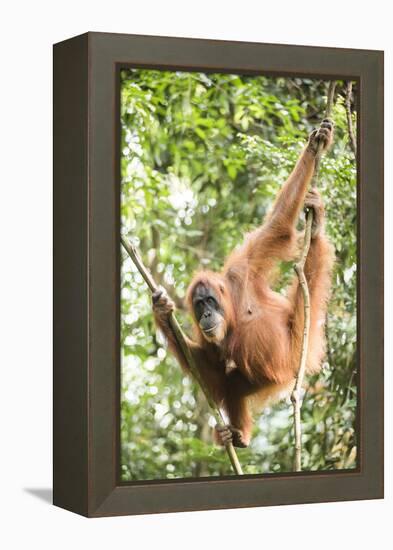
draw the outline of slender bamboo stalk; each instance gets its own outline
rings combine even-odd
[[[200,376],[194,358],[188,345],[184,334],[174,314],[170,313],[169,322],[178,344],[181,349],[191,371],[192,375],[199,385],[209,405],[218,425],[225,425],[225,420],[221,411],[216,405],[210,394],[209,390],[203,380]],[[142,260],[135,246],[123,237],[121,237],[121,243],[132,260],[152,293],[153,293],[159,288],[148,270],[144,265]],[[242,469],[233,445],[230,441],[225,446],[229,458],[232,466],[236,474],[243,475]]]
[[[301,426],[301,410],[300,391],[303,384],[306,368],[308,348],[310,324],[310,298],[308,286],[304,271],[304,268],[309,250],[311,241],[311,232],[313,220],[313,211],[309,210],[306,215],[306,220],[303,247],[299,261],[295,264],[294,268],[299,280],[303,295],[304,307],[304,327],[299,368],[294,388],[291,395],[291,399],[293,408],[295,448],[294,459],[294,471],[301,471],[302,467],[301,461],[302,457]],[[327,104],[325,114],[326,118],[330,117],[333,106],[334,94],[336,85],[336,81],[330,81],[327,94]],[[318,183],[320,161],[322,152],[318,149],[315,160],[314,172],[311,184],[312,187],[316,187]]]

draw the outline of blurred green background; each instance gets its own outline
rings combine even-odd
[[[244,233],[259,225],[281,186],[290,172],[310,132],[324,117],[327,83],[316,79],[282,78],[177,72],[138,69],[121,71],[121,210],[122,232],[139,247],[145,262],[158,282],[166,287],[178,306],[177,316],[186,332],[190,330],[190,318],[183,308],[182,299],[193,272],[202,266],[219,270],[228,252],[242,241]],[[150,293],[130,260],[122,251],[121,288],[121,472],[123,481],[227,475],[233,474],[226,452],[212,443],[213,421],[202,395],[167,351],[164,339],[156,330],[152,318]],[[356,161],[349,142],[345,103],[345,83],[338,82],[333,113],[336,129],[334,146],[322,163],[319,186],[324,198],[327,214],[327,230],[335,246],[337,258],[327,324],[328,352],[321,372],[307,381],[302,413],[303,429],[303,465],[305,470],[329,470],[356,467]],[[293,451],[292,405],[287,400],[263,411],[257,418],[251,447],[237,451],[245,474],[292,471]],[[280,292],[293,274],[292,264],[281,265]],[[356,132],[356,90],[354,86],[351,117]]]

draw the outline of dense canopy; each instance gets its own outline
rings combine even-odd
[[[137,245],[154,278],[168,289],[178,308],[177,316],[186,332],[190,327],[190,319],[184,309],[182,299],[193,272],[201,267],[219,270],[227,254],[241,242],[245,233],[260,224],[278,190],[291,170],[310,132],[322,120],[326,99],[326,83],[316,79],[282,78],[163,71],[137,69],[121,71],[121,210],[122,232]],[[122,251],[121,288],[121,466],[123,481],[233,474],[226,453],[212,442],[213,420],[201,392],[181,370],[175,359],[167,352],[165,342],[153,324],[150,293],[131,261]],[[327,230],[335,246],[337,259],[327,325],[328,351],[321,373],[307,381],[302,413],[303,429],[303,467],[306,471],[356,467],[356,163],[348,132],[345,83],[339,82],[333,111],[336,133],[334,147],[323,160],[320,172],[320,186],[327,212]],[[251,447],[237,451],[245,474],[292,471],[293,451],[292,406],[285,400],[261,413],[257,422]],[[283,264],[277,290],[285,293],[285,285],[294,274],[292,263]],[[356,92],[354,88],[351,119],[356,132]]]

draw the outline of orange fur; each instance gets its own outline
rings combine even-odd
[[[187,294],[186,301],[193,317],[192,298],[195,287],[200,283],[213,289],[219,298],[220,304],[224,311],[224,340],[218,344],[207,340],[195,321],[195,342],[188,340],[200,371],[217,403],[225,408],[229,416],[231,425],[241,431],[243,443],[248,444],[251,435],[252,421],[249,407],[250,403],[260,408],[292,390],[299,363],[304,319],[302,293],[295,277],[286,298],[271,289],[269,283],[272,271],[279,260],[295,259],[298,237],[295,227],[313,171],[315,155],[310,148],[305,148],[294,170],[281,190],[271,212],[262,226],[246,236],[244,244],[230,255],[220,273],[203,271],[195,275],[190,284]],[[311,317],[310,340],[307,362],[308,372],[315,372],[320,366],[325,347],[323,329],[333,261],[333,250],[322,228],[312,241],[305,268],[311,299]],[[187,365],[162,317],[155,315],[158,323],[168,337],[170,346],[185,369]],[[235,366],[228,374],[226,368],[228,361]],[[317,212],[323,221],[323,207]]]

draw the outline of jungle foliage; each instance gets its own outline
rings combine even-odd
[[[241,242],[244,234],[261,223],[278,190],[290,172],[310,132],[323,118],[326,99],[326,83],[317,79],[280,78],[132,69],[121,71],[121,210],[122,232],[139,247],[145,262],[158,282],[166,287],[178,306],[177,316],[186,332],[190,330],[190,318],[183,308],[182,299],[193,272],[202,266],[219,270],[228,252]],[[130,260],[122,251],[121,288],[121,464],[123,481],[208,476],[233,474],[226,453],[211,442],[213,421],[202,395],[167,351],[164,340],[156,330],[152,318],[150,293]],[[356,161],[349,142],[345,105],[345,83],[338,82],[333,114],[336,130],[334,147],[322,162],[319,185],[326,207],[328,232],[335,246],[337,259],[327,325],[328,352],[321,372],[307,382],[302,412],[303,430],[303,465],[306,470],[327,470],[356,467]],[[261,413],[257,422],[251,447],[237,451],[245,474],[292,471],[293,449],[292,407],[288,399]],[[286,282],[294,276],[292,263],[282,264],[279,290],[284,293]],[[355,87],[351,115],[356,130],[356,91]]]

